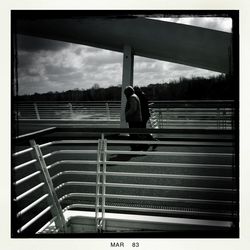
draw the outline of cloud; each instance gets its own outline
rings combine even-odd
[[[88,48],[86,52],[82,54],[83,56],[83,61],[85,64],[89,64],[94,65],[98,67],[99,66],[110,64],[117,64],[122,63],[123,54],[122,53],[105,50],[100,49],[96,49],[95,52],[92,49],[91,53],[87,53],[89,52]]]
[[[171,18],[154,18],[161,21],[166,21],[171,22],[184,24],[189,25],[216,30],[221,31],[228,32],[232,32],[232,19],[227,17],[189,17],[185,16],[187,17]]]
[[[134,80],[135,84],[141,86],[145,86],[151,83],[161,83],[170,82],[174,80],[177,80],[182,77],[190,78],[193,77],[204,77],[206,78],[212,76],[216,76],[220,74],[220,73],[215,72],[192,67],[184,65],[178,64],[162,61],[141,57],[135,57]]]
[[[71,73],[73,69],[74,68],[61,67],[56,65],[52,65],[48,64],[49,65],[45,65],[45,71],[46,71],[45,73],[50,76],[50,75],[63,76],[64,76]]]
[[[81,45],[19,35],[18,38],[18,55],[19,95],[23,94],[42,93],[52,91],[64,91],[76,88],[83,89],[91,88],[93,84],[98,83],[100,87],[107,87],[113,85],[117,85],[122,83],[122,69],[123,55],[122,53]],[[134,63],[134,83],[141,86],[156,83],[168,82],[183,77],[201,76],[205,77],[218,75],[218,73],[177,64],[136,56]],[[223,30],[228,32],[232,26],[231,18],[213,18],[205,17],[201,18],[187,17],[185,18],[166,18],[163,20],[178,22],[210,28]]]
[[[19,55],[18,62],[18,73],[19,77],[25,76],[30,77],[40,76],[44,75],[45,71],[45,65],[41,62],[40,57],[38,54],[32,54],[25,52],[26,53],[21,53],[21,55]]]
[[[19,64],[19,86],[20,84],[19,93],[20,95],[26,93],[31,94],[35,92],[63,91],[75,88],[84,89],[91,88],[94,83],[98,83],[102,87],[107,87],[116,84],[121,84],[122,70],[122,53],[114,52],[76,44],[69,44],[56,50],[52,51],[40,49],[36,51],[20,50],[18,54]],[[35,84],[39,81],[39,85]],[[55,41],[51,41],[52,44]],[[34,83],[32,87],[32,82]]]

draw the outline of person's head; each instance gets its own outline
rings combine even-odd
[[[138,95],[139,93],[139,96],[142,92],[141,88],[139,86],[135,86],[134,89],[136,95]]]
[[[124,93],[127,98],[134,94],[134,90],[133,87],[129,86],[124,89]]]

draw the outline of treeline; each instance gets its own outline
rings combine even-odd
[[[226,75],[218,75],[220,76],[207,78],[197,77],[191,78],[193,79],[182,78],[178,81],[174,81],[167,83],[161,83],[151,84],[145,87],[142,87],[142,89],[148,97],[149,100],[231,100],[235,99],[236,90],[237,90],[238,83],[234,83],[230,77]],[[23,95],[17,97],[19,101],[119,101],[121,98],[121,86],[113,86],[106,88],[102,88],[96,83],[91,89],[83,90],[77,89],[60,92],[51,92],[40,94],[36,93],[32,95]]]

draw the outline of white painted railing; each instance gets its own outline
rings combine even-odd
[[[110,231],[110,223],[106,214],[117,212],[124,216],[127,212],[140,215],[148,216],[154,215],[158,218],[164,218],[169,215],[196,218],[199,222],[199,226],[206,226],[209,221],[204,222],[204,218],[216,220],[217,226],[221,226],[219,220],[232,222],[237,213],[237,178],[234,159],[234,152],[230,149],[233,145],[230,140],[222,141],[213,141],[211,134],[211,142],[189,141],[182,143],[169,140],[165,141],[132,141],[125,139],[107,139],[103,132],[99,139],[65,140],[47,142],[39,145],[34,139],[30,140],[31,146],[13,154],[15,165],[13,169],[14,177],[13,187],[15,195],[14,199],[18,222],[17,234],[21,234],[33,229],[34,224],[39,223],[41,219],[46,222],[42,230],[38,230],[39,233],[46,232],[52,232],[47,230],[54,222],[54,232],[70,232],[64,215],[67,210],[91,211],[95,212],[95,231]],[[129,144],[157,144],[157,151],[129,151]],[[150,223],[146,225],[150,231]]]
[[[153,128],[172,128],[215,129],[230,129],[234,128],[234,103],[231,101],[159,101],[155,102],[150,102],[150,109],[151,117],[148,125]],[[36,120],[40,120],[41,122],[50,121],[80,121],[88,124],[91,122],[98,125],[102,124],[102,122],[109,122],[109,126],[117,126],[120,121],[120,116],[121,112],[120,107],[120,102],[39,102],[35,103],[23,102],[21,103],[17,103],[15,108],[17,119],[21,122]]]
[[[18,119],[33,119],[37,120],[52,119],[86,120],[90,119],[103,120],[103,119],[108,120],[119,120],[120,114],[120,102],[38,102],[34,103],[30,102],[21,102],[16,104],[16,112]]]

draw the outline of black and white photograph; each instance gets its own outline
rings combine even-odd
[[[116,10],[11,10],[11,230],[11,238],[215,238],[225,238],[238,239],[240,229],[239,150],[239,10],[136,10],[132,11]],[[112,247],[123,247],[124,242],[114,241]]]
[[[29,250],[59,249],[90,250],[127,249],[150,250],[249,249],[250,208],[249,191],[249,142],[250,136],[249,83],[249,5],[247,1],[150,0],[138,1],[90,0],[57,0],[51,1],[11,0],[0,3],[1,36],[0,41],[1,60],[0,75],[1,153],[0,248],[8,250],[24,249]]]

